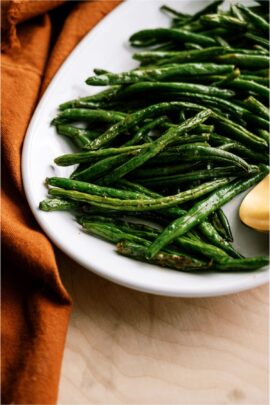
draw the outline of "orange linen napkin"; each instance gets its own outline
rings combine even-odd
[[[104,16],[119,3],[115,1],[70,2],[52,1],[11,0],[2,2],[2,125],[2,250],[3,254],[2,275],[2,404],[51,404],[56,402],[61,362],[71,305],[71,301],[60,280],[53,249],[46,236],[41,232],[32,215],[25,199],[21,176],[21,153],[25,133],[30,119],[41,94],[61,64],[81,38]]]

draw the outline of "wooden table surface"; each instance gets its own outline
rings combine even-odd
[[[198,299],[168,298],[137,292],[117,285],[103,279],[79,266],[58,251],[57,257],[63,282],[73,298],[73,310],[70,322],[63,362],[58,404],[216,404],[268,404],[268,339],[269,291],[267,285],[249,291],[223,297]]]

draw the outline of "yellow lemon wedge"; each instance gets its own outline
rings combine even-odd
[[[246,225],[258,231],[264,232],[269,231],[269,187],[270,175],[267,175],[262,181],[249,192],[242,202],[239,211],[239,215],[242,222]]]

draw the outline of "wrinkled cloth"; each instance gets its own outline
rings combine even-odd
[[[2,371],[1,378],[2,404],[52,404],[56,402],[62,358],[71,307],[71,300],[60,279],[52,245],[36,223],[29,209],[24,193],[21,174],[21,154],[25,133],[32,115],[41,95],[64,60],[87,32],[118,4],[116,1],[89,1],[81,2],[14,0],[2,1],[2,120],[1,124],[2,142],[2,307]]]

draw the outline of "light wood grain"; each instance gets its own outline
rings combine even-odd
[[[63,281],[74,301],[64,356],[59,393],[59,404],[217,404],[268,404],[268,286],[263,286],[253,290],[229,296],[205,299],[188,299],[160,297],[134,291],[121,287],[103,279],[80,267],[61,253],[56,252]]]

